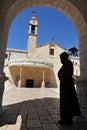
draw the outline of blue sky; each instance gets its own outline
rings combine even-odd
[[[37,12],[36,16],[38,20],[39,24],[38,25],[38,30],[37,45],[38,45],[51,42],[52,41],[52,37],[54,37],[54,42],[58,43],[58,44],[67,49],[68,49],[74,46],[78,48],[79,50],[78,35],[74,25],[73,24],[67,17],[60,12],[51,8],[41,7],[33,7],[35,8],[30,8],[26,10],[23,11],[16,16],[11,25],[9,29],[9,33],[8,37],[7,48],[13,48],[25,50],[27,49],[28,35],[28,27],[29,19],[32,15],[32,11],[36,11]]]

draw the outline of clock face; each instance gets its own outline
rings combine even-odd
[[[32,21],[33,25],[35,25],[35,21]]]
[[[30,20],[30,24],[34,25],[38,25],[38,21],[34,20]]]
[[[35,25],[37,25],[36,21],[30,21],[30,24]]]

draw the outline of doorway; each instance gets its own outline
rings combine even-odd
[[[26,87],[29,88],[33,88],[34,84],[34,80],[30,79],[32,80],[28,79],[26,81]]]

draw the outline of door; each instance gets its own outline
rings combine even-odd
[[[26,82],[26,87],[29,88],[33,88],[34,82],[34,80],[31,80],[27,79]]]

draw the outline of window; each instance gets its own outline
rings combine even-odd
[[[31,27],[31,34],[35,34],[35,26],[33,24]]]
[[[75,65],[77,65],[77,62],[75,62]]]
[[[6,54],[5,57],[6,59],[8,56],[8,54]]]
[[[54,49],[50,49],[50,55],[54,55]]]
[[[49,55],[52,57],[54,57],[55,45],[54,43],[50,43],[49,48]]]

